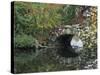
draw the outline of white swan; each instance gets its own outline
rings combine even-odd
[[[73,49],[75,49],[76,52],[80,52],[81,49],[82,51],[83,47],[83,43],[81,39],[80,39],[76,36],[74,36],[71,41],[70,44],[71,45]]]

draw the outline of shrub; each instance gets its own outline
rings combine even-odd
[[[20,35],[16,35],[14,39],[14,47],[17,48],[30,48],[36,46],[38,42],[35,38],[30,35],[22,34]]]

